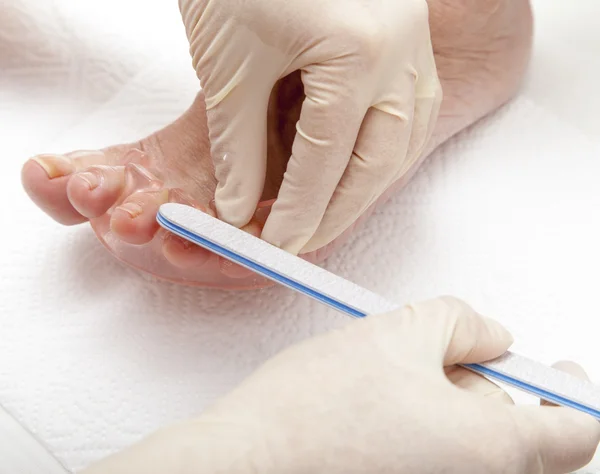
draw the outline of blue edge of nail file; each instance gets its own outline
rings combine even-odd
[[[206,249],[278,283],[315,299],[349,316],[362,318],[368,315],[388,312],[401,307],[373,293],[318,266],[305,261],[192,207],[174,203],[161,205],[157,218],[158,223],[167,230]],[[511,352],[507,352],[498,358],[481,364],[465,364],[463,367],[487,377],[510,385],[552,403],[576,409],[600,420],[600,387],[523,356]]]

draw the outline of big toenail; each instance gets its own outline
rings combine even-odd
[[[129,214],[131,218],[135,218],[139,216],[143,211],[142,207],[138,204],[137,203],[129,202],[117,207],[118,210],[121,210]]]
[[[96,175],[94,173],[90,172],[83,172],[78,174],[77,173],[77,177],[87,183],[88,186],[90,191],[94,190],[95,189],[100,185],[100,181]]]
[[[75,168],[71,160],[61,155],[39,155],[33,158],[45,171],[50,179],[66,176],[74,172]]]

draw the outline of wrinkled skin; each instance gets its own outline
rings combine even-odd
[[[22,180],[27,193],[39,207],[60,223],[68,225],[90,222],[100,239],[117,258],[157,277],[185,284],[226,288],[254,288],[270,285],[267,281],[159,229],[154,219],[159,205],[167,201],[186,202],[214,215],[211,205],[216,185],[210,150],[203,94],[199,93],[191,107],[174,123],[134,143],[113,146],[98,151],[69,153],[62,155],[38,155],[23,166]],[[528,63],[532,40],[532,17],[528,0],[430,0],[430,26],[437,68],[444,94],[439,117],[431,141],[419,161],[402,176],[348,229],[332,243],[303,257],[319,263],[344,242],[350,233],[395,192],[406,184],[426,157],[438,146],[452,136],[498,108],[516,94]],[[299,75],[294,73],[280,81],[272,92],[268,113],[268,172],[262,203],[253,220],[244,230],[259,236],[269,210],[269,205],[276,196],[290,152],[303,95]]]

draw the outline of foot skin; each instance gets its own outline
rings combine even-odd
[[[161,204],[168,202],[177,202],[191,205],[215,217],[212,202],[216,185],[209,148],[203,95],[199,94],[189,110],[178,120],[164,129],[139,142],[95,151],[78,151],[61,155],[45,154],[34,157],[25,163],[22,172],[22,182],[27,193],[36,204],[59,223],[73,225],[89,221],[101,242],[121,261],[160,278],[181,283],[213,287],[240,288],[254,288],[267,286],[268,281],[247,270],[235,265],[160,228],[156,220],[156,214]],[[272,201],[259,204],[254,220],[243,229],[256,236],[260,235]]]
[[[181,118],[163,129],[135,143],[110,147],[100,151],[80,151],[59,155],[39,155],[26,162],[22,171],[23,186],[30,197],[42,210],[62,225],[74,225],[89,221],[101,242],[121,261],[160,278],[184,284],[223,288],[248,289],[269,286],[270,282],[160,228],[156,222],[156,211],[164,202],[176,202],[188,204],[214,216],[213,200],[216,183],[210,152],[204,98],[201,92],[192,105]],[[345,233],[326,247],[303,257],[314,262],[322,261],[351,234],[354,229],[368,218],[374,209],[407,183],[427,155],[453,135],[499,107],[514,95],[524,74],[531,46],[531,14],[527,0],[492,0],[468,1],[430,0],[430,24],[437,65],[444,92],[444,98],[438,122],[427,153],[419,163],[396,183]],[[258,237],[279,188],[290,152],[303,96],[299,74],[293,74],[279,82],[271,97],[268,121],[268,174],[263,199],[253,219],[244,230]]]

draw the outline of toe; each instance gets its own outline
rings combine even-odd
[[[205,264],[211,257],[211,253],[207,250],[177,236],[171,233],[167,233],[163,241],[163,254],[170,263],[180,268],[198,268]]]
[[[66,158],[58,155],[43,155],[27,160],[22,169],[22,184],[27,194],[38,207],[58,222],[65,225],[72,225],[80,223],[86,220],[70,203],[66,192],[66,187],[72,173],[75,169],[74,165]]]
[[[120,205],[114,210],[111,217],[110,226],[113,233],[122,240],[130,244],[141,245],[150,242],[158,230],[159,226],[156,220],[156,215],[160,206],[168,201],[168,190],[164,189],[157,191],[139,191],[132,194]]]
[[[213,254],[207,250],[184,239],[169,232],[167,232],[163,241],[163,254],[168,261],[175,266],[183,269],[192,268],[198,268],[204,265],[210,259]],[[169,202],[174,202],[188,205],[212,216],[215,217],[215,214],[210,207],[203,205],[192,199],[185,193],[179,189],[170,189],[169,198]]]
[[[93,166],[73,175],[70,179],[67,186],[67,194],[70,202],[74,209],[87,218],[95,218],[100,216],[107,212],[116,202],[123,192],[125,184],[125,170],[123,166],[111,166],[100,165]]]
[[[67,196],[67,188],[70,178],[75,171],[94,164],[103,164],[107,157],[101,152],[77,151],[65,155],[45,154],[36,156],[27,161],[22,169],[22,183],[25,190],[34,203],[58,222],[67,225],[71,225],[87,221],[86,217],[80,214],[72,205]]]
[[[219,267],[222,274],[230,278],[237,279],[245,278],[249,276],[254,272],[248,269],[221,257],[219,257]]]

